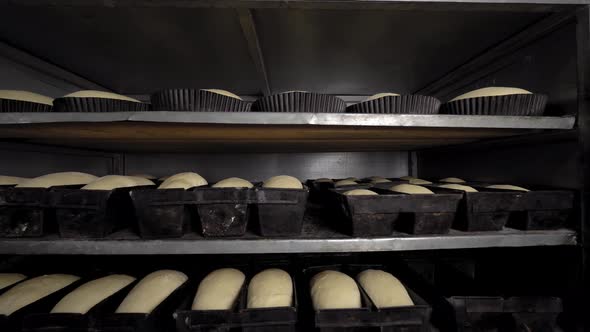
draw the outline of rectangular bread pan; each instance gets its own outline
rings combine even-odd
[[[47,206],[49,188],[26,188],[2,187],[0,190],[0,237],[37,237],[55,231],[55,218],[54,211]]]
[[[303,189],[281,189],[257,187],[255,190],[256,195],[255,214],[255,219],[257,222],[257,228],[262,236],[273,237],[299,236],[302,230],[309,189],[304,186]]]

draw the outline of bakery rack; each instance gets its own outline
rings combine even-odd
[[[424,236],[400,234],[374,239],[348,237],[310,221],[300,238],[266,239],[251,233],[241,239],[206,239],[194,233],[179,239],[145,240],[126,230],[104,239],[90,240],[61,239],[54,235],[24,239],[0,239],[1,267],[7,267],[14,261],[44,259],[63,262],[79,258],[109,266],[103,256],[147,262],[158,256],[178,255],[178,262],[188,259],[184,255],[217,255],[221,261],[248,256],[249,260],[280,253],[303,259],[373,260],[406,257],[418,260],[428,276],[430,259],[457,261],[467,271],[491,266],[489,262],[515,256],[538,282],[555,280],[556,270],[564,269],[558,291],[566,303],[565,327],[570,330],[590,327],[584,308],[590,291],[588,260],[590,164],[590,0],[392,0],[119,0],[13,0],[0,2],[0,89],[31,90],[55,97],[80,89],[108,90],[148,101],[150,92],[169,87],[224,88],[249,100],[285,90],[309,90],[338,95],[350,105],[376,92],[397,91],[433,95],[444,101],[470,89],[490,85],[517,86],[549,94],[548,115],[540,117],[497,116],[399,115],[145,112],[141,113],[0,113],[0,173],[26,176],[75,169],[96,174],[154,173],[159,176],[197,167],[199,173],[212,182],[231,175],[256,180],[283,173],[306,179],[330,176],[335,178],[381,174],[394,178],[408,174],[433,179],[452,175],[487,182],[517,182],[523,185],[546,185],[574,190],[578,193],[575,220],[566,230],[522,231],[507,228],[498,233],[466,233],[454,231],[447,235]]]

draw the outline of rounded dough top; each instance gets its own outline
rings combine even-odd
[[[377,184],[378,183],[388,183],[393,182],[388,179],[374,179],[376,180],[372,180],[371,183]]]
[[[317,274],[311,279],[310,286],[314,310],[325,309],[361,308],[361,301],[360,292],[356,283],[351,277],[343,273],[336,271],[328,270]]]
[[[208,274],[200,283],[192,305],[192,310],[227,310],[232,308],[239,294],[245,279],[245,275],[239,270],[231,268],[222,268],[214,271]]]
[[[194,187],[203,186],[208,184],[206,180],[198,174],[193,172],[185,172],[181,173],[178,173],[168,177],[157,189],[170,189],[175,188],[186,189]]]
[[[451,101],[463,100],[464,99],[483,97],[492,96],[499,96],[521,94],[532,94],[532,92],[520,88],[508,87],[487,87],[485,88],[477,89],[464,94],[458,96],[452,99]]]
[[[378,93],[371,96],[364,100],[367,101],[373,100],[385,97],[394,96],[400,96],[400,94],[388,92],[384,92],[386,93]]]
[[[247,304],[247,308],[262,308],[283,307],[292,306],[293,289],[293,285],[291,277],[286,271],[280,269],[272,268],[263,271],[255,275],[251,280],[248,287]]]
[[[27,180],[31,180],[28,178],[17,177],[9,176],[4,176],[0,175],[0,185],[17,185]]]
[[[85,185],[99,178],[90,174],[78,172],[60,172],[58,173],[53,173],[30,179],[20,183],[15,187],[42,188],[47,188],[55,186],[78,185]]]
[[[439,182],[450,183],[466,183],[466,181],[462,179],[454,177],[447,177],[449,178],[444,178],[439,180]]]
[[[531,191],[527,189],[522,187],[511,185],[502,184],[500,185],[491,185],[486,187],[486,188],[495,189],[507,190],[520,191],[526,192]]]
[[[296,178],[291,176],[283,175],[275,176],[268,179],[263,183],[263,188],[274,188],[295,189],[303,189],[303,184]]]
[[[134,287],[124,299],[116,310],[115,313],[150,313],[162,302],[179,287],[187,281],[188,277],[182,272],[171,270],[161,270],[150,273],[146,276],[138,283]]]
[[[21,282],[8,290],[0,296],[0,314],[8,316],[16,311],[53,293],[79,280],[79,277],[73,275],[61,274],[52,274],[50,275],[44,275]]]
[[[110,99],[128,101],[132,102],[141,103],[139,100],[119,94],[108,92],[93,90],[83,90],[65,95],[63,98],[97,98]]]
[[[403,176],[401,177],[400,178],[400,179],[405,180],[417,179],[415,177],[409,176]]]
[[[4,99],[20,101],[31,102],[35,103],[48,105],[53,106],[53,98],[49,97],[39,94],[27,91],[13,90],[0,90],[0,99]]]
[[[417,185],[421,185],[432,184],[432,182],[425,180],[417,178],[412,178],[414,179],[410,179],[407,181],[411,184]]]
[[[355,190],[350,190],[343,193],[345,195],[350,195],[354,196],[361,195],[377,195],[379,194],[375,192],[370,190],[364,189],[353,189]]]
[[[90,281],[85,283],[66,295],[55,305],[51,311],[51,313],[76,313],[85,314],[96,305],[112,295],[119,291],[133,282],[135,278],[127,275],[115,274]]]
[[[236,177],[231,177],[226,179],[225,179],[218,182],[211,187],[215,188],[252,188],[253,184],[247,180]]]
[[[334,183],[335,186],[337,187],[342,186],[355,185],[359,184],[355,181],[353,180],[343,179],[345,180],[340,180]]]
[[[380,270],[369,269],[360,273],[357,278],[361,286],[366,292],[377,308],[381,308],[403,306],[410,306],[414,304],[403,284],[395,277],[390,273]]]
[[[445,184],[439,185],[439,187],[444,188],[450,189],[459,190],[467,192],[478,192],[476,189],[470,186],[469,186],[453,183],[449,184]]]
[[[88,184],[81,188],[83,190],[112,190],[118,188],[132,187],[139,186],[150,185],[154,185],[153,182],[144,178],[135,177],[118,175],[108,175],[100,178]]]
[[[206,91],[214,93],[228,97],[237,99],[242,100],[242,98],[237,95],[225,90],[217,89],[203,89],[203,91]]]
[[[434,194],[434,192],[433,192],[427,188],[421,186],[409,184],[399,184],[401,185],[396,185],[391,187],[390,190],[397,192],[409,194]]]
[[[27,276],[23,274],[17,273],[0,273],[0,290],[12,285],[27,278]]]

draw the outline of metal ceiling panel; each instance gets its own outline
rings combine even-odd
[[[407,93],[417,90],[506,38],[544,17],[548,13],[454,11],[332,10],[277,9],[260,9],[253,11],[261,46],[266,62],[271,87],[274,92],[290,90],[306,90],[337,94],[362,95],[385,91]]]
[[[97,7],[34,7],[2,6],[0,10],[0,40],[26,51],[120,93],[131,94],[149,93],[155,90],[168,87],[219,87],[241,94],[260,94],[260,85],[235,9],[183,8],[119,8]]]

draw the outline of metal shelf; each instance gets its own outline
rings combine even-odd
[[[402,234],[381,238],[350,238],[326,231],[318,231],[315,238],[305,236],[299,239],[265,239],[250,234],[244,239],[207,239],[195,234],[190,234],[180,239],[154,240],[142,240],[136,235],[125,232],[117,233],[104,240],[75,240],[61,239],[56,236],[51,236],[38,239],[0,239],[0,254],[74,254],[97,255],[142,255],[165,254],[219,254],[270,253],[318,253],[425,250],[504,247],[564,246],[577,244],[576,233],[570,230],[534,231],[521,231],[509,229],[498,232],[465,233],[453,230],[449,235],[414,236]]]
[[[14,139],[26,142],[115,151],[147,151],[160,150],[175,151],[216,150],[220,149],[246,151],[289,151],[302,149],[316,151],[368,151],[410,149],[465,143],[485,139],[537,133],[543,130],[566,130],[574,128],[575,117],[462,116],[444,115],[385,115],[341,114],[267,113],[208,113],[186,112],[142,112],[135,113],[0,113],[0,139]]]

